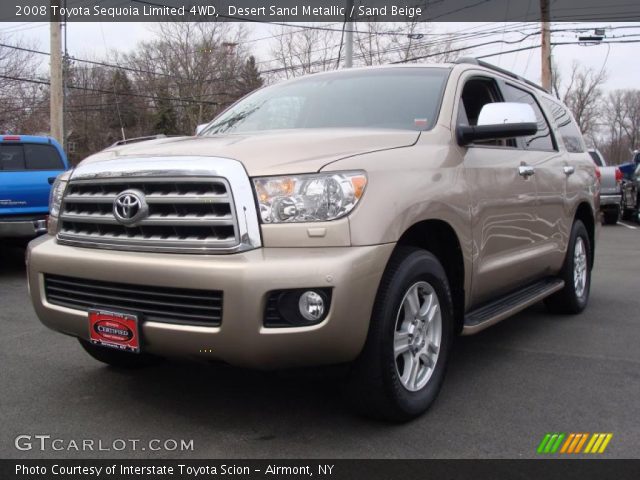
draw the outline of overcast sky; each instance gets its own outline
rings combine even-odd
[[[553,50],[554,61],[559,66],[561,75],[567,77],[573,60],[598,71],[604,67],[609,74],[605,89],[640,88],[640,43],[619,44],[583,46],[579,45],[556,45]],[[128,51],[138,42],[155,38],[151,23],[88,23],[70,22],[68,29],[68,49],[70,55],[82,58],[106,58],[106,53],[111,50]],[[523,51],[491,57],[486,60],[523,76],[536,82],[540,81],[540,49]],[[19,37],[36,42],[39,49],[49,52],[49,29],[47,23],[12,24],[3,22],[0,26],[0,35],[10,35],[13,40]],[[574,23],[554,23],[553,28],[561,29],[583,27],[609,27],[606,32],[608,39],[630,40],[640,40],[640,23],[627,22],[599,24],[578,24]],[[424,25],[433,32],[448,32],[471,31],[490,28],[497,30],[511,25],[498,22],[492,24],[484,23],[445,23]],[[474,56],[505,51],[539,42],[539,36],[532,36],[521,43],[510,45],[492,45],[473,49],[463,53],[464,56]],[[259,38],[278,32],[280,27],[261,24],[245,23],[244,28],[249,32],[248,39]],[[259,61],[270,60],[268,42],[262,41],[250,44]],[[574,32],[554,33],[552,41],[577,41],[578,34]],[[496,39],[519,39],[517,32],[506,36],[500,35],[480,40],[484,42]],[[275,65],[263,62],[264,69]],[[473,46],[473,41],[467,41],[464,46]],[[625,25],[635,28],[615,28]]]

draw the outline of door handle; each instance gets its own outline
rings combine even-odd
[[[564,166],[563,169],[564,173],[568,176],[574,173],[575,171],[575,167],[573,166]]]
[[[52,186],[55,181],[57,177],[49,177],[48,179],[48,183]]]
[[[531,176],[535,174],[535,170],[534,167],[527,165],[523,165],[519,166],[518,171],[519,175],[524,177],[526,178]]]

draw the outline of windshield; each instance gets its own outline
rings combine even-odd
[[[279,129],[346,128],[371,128],[417,130],[426,130],[432,128],[435,122],[448,71],[443,68],[393,68],[374,70],[358,70],[347,72],[342,71],[332,75],[314,75],[259,90],[240,101],[215,119],[203,131],[200,135],[211,135],[225,133],[240,133]]]

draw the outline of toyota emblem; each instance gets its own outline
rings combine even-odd
[[[134,189],[130,189],[122,192],[116,196],[113,206],[113,212],[114,216],[119,223],[128,226],[133,226],[147,216],[149,208],[142,191]]]

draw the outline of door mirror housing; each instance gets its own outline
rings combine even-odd
[[[534,110],[529,104],[510,102],[497,102],[484,105],[480,111],[477,126],[459,125],[456,129],[456,136],[459,145],[464,146],[475,141],[486,140],[493,140],[535,135],[537,131],[537,121]]]
[[[208,123],[203,123],[205,124],[201,124],[197,125],[195,133],[196,136],[200,134],[208,125]]]

